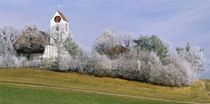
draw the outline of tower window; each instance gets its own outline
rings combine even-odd
[[[56,26],[56,31],[59,31],[59,26]]]
[[[54,19],[55,22],[58,23],[62,20],[61,19],[60,16],[56,16]]]
[[[68,26],[66,22],[66,29],[65,27],[67,33],[68,30]]]

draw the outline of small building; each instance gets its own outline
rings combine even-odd
[[[121,45],[117,45],[109,49],[104,51],[104,55],[105,53],[109,58],[113,59],[114,57],[124,53],[130,52],[128,51],[130,50]]]
[[[26,56],[29,59],[34,56],[40,56],[44,53],[45,49],[45,47],[48,43],[47,34],[41,31],[40,31],[34,27],[35,28],[28,27],[23,33],[23,34],[18,37],[20,38],[16,38],[18,39],[14,41],[13,46],[16,51],[18,55],[22,56]]]

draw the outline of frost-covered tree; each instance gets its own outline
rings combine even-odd
[[[170,56],[169,54],[170,63],[166,65],[162,65],[162,64],[158,58],[156,58],[155,63],[149,65],[150,67],[149,76],[147,80],[147,82],[160,85],[171,86],[188,86],[193,84],[197,79],[197,74],[190,69],[192,69],[190,63],[182,59],[176,54],[171,54]],[[157,57],[155,56],[153,55],[153,57]]]
[[[88,74],[98,76],[108,76],[108,71],[110,71],[110,59],[108,59],[105,55],[101,55],[97,52],[95,51],[91,51],[87,49],[80,48],[78,53],[77,57],[74,57],[76,58],[70,60],[70,64],[69,62],[68,64],[70,67],[68,71],[78,72],[84,74]]]
[[[139,72],[138,65],[138,55],[130,52],[130,53],[125,54],[118,56],[120,57],[115,60],[113,60],[113,66],[111,70],[113,72],[110,72],[110,75],[113,77],[118,77],[127,79],[132,80],[138,80],[139,75],[138,72]]]
[[[198,47],[190,47],[190,46],[189,42],[188,42],[185,49],[183,48],[176,48],[177,54],[184,60],[185,60],[191,64],[192,68],[193,71],[196,72],[203,71],[205,70],[205,66],[206,60],[205,56],[203,52],[204,50]]]
[[[188,53],[190,50],[190,44],[191,43],[187,42],[186,48],[185,48]]]
[[[122,43],[125,47],[126,48],[130,50],[131,50],[131,49],[133,45],[133,41],[132,34],[126,33],[124,34],[121,36],[120,35],[122,42]]]
[[[161,40],[156,36],[155,35],[149,36],[142,36],[142,34],[139,38],[139,39],[134,40],[135,46],[135,48],[141,51],[145,51],[152,52],[156,53],[157,55],[163,63],[167,63],[165,62],[164,61],[164,57],[165,59],[168,55],[168,50],[169,52],[168,45]]]
[[[15,40],[18,36],[19,34],[17,30],[10,26],[6,26],[0,29],[0,55],[5,56],[7,54],[14,54],[14,49],[12,45]]]
[[[70,55],[71,54],[66,53],[64,55],[63,53],[61,57],[60,58],[59,66],[59,70],[64,71],[68,71],[70,67],[70,64],[72,59]]]
[[[67,50],[72,57],[75,58],[79,51],[79,49],[78,45],[74,42],[73,42],[71,37],[67,37],[67,38],[64,43],[65,50]]]
[[[93,58],[92,57],[91,51],[87,49],[82,49],[82,47],[79,51],[77,58],[77,60],[79,67],[79,71],[80,73],[84,73],[88,74],[92,73],[92,71],[94,68],[96,64],[96,60],[97,59]]]
[[[91,55],[92,59],[94,60],[93,63],[94,61],[94,66],[92,70],[92,74],[94,74],[96,76],[112,76],[111,73],[112,72],[111,69],[112,69],[111,62],[113,60],[109,59],[106,55],[100,55],[98,52],[94,51],[93,51]]]
[[[14,59],[15,57],[15,52],[13,47],[13,43],[19,34],[19,32],[17,30],[10,26],[6,26],[0,29],[0,56],[2,56],[5,63],[6,67],[11,67],[9,66],[13,67],[15,64],[16,59]]]
[[[115,33],[113,31],[106,29],[108,30],[104,30],[104,31],[96,40],[94,44],[94,50],[98,52],[100,54],[104,54],[104,53],[106,50],[111,48],[117,45],[121,45],[121,41],[119,37],[117,37]]]

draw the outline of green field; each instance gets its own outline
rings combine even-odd
[[[64,104],[71,101],[75,101],[75,103],[79,104],[79,102],[84,103],[97,103],[101,104],[106,103],[121,103],[119,104],[128,103],[140,103],[140,102],[144,103],[148,102],[153,103],[157,101],[153,101],[137,99],[104,95],[97,94],[91,93],[84,93],[80,92],[66,91],[52,89],[34,88],[26,87],[9,86],[2,82],[13,82],[33,84],[52,86],[58,86],[56,87],[79,89],[106,92],[112,93],[129,95],[136,96],[149,97],[161,99],[165,99],[182,101],[195,102],[201,102],[210,103],[210,97],[208,93],[207,87],[205,88],[200,80],[191,86],[187,87],[171,87],[159,86],[140,82],[123,80],[123,79],[103,77],[103,78],[84,75],[73,73],[56,72],[47,70],[33,69],[0,69],[0,82],[1,87],[0,92],[5,94],[0,94],[0,101],[8,101],[11,97],[11,99],[15,99],[20,102],[26,99],[26,101],[36,102],[37,99],[42,100],[39,102],[44,104],[48,101],[52,101],[57,104],[59,103],[55,101],[63,102]],[[209,81],[207,80],[202,82],[208,83],[205,85],[208,86]],[[32,97],[29,95],[34,95],[35,93],[36,97]],[[8,93],[8,97],[4,96]],[[73,95],[77,95],[76,99]],[[19,91],[23,92],[25,93],[19,93]],[[9,101],[8,104],[12,104]],[[19,98],[21,96],[25,97]],[[7,103],[2,103],[5,104]],[[15,103],[18,104],[20,103]]]
[[[112,96],[104,95],[89,93],[85,93],[69,91],[57,90],[53,89],[39,88],[28,87],[18,86],[14,86],[4,85],[0,84],[0,104],[172,104],[168,102],[167,102],[138,99],[121,97]],[[177,103],[171,103],[174,104],[179,104]]]

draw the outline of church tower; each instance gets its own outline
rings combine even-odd
[[[54,26],[59,25],[63,25],[65,28],[65,32],[69,32],[69,22],[63,14],[62,12],[61,14],[61,12],[57,10],[57,11],[54,15],[50,22],[50,27],[52,28]]]
[[[63,37],[65,38],[70,36],[68,36],[69,34],[69,22],[63,14],[62,12],[61,14],[61,12],[57,10],[50,22],[51,31],[53,29],[58,29],[57,26],[60,27],[62,27],[62,31],[64,32]]]
[[[50,21],[50,28],[51,34],[50,32],[49,36],[50,34],[49,39],[50,40],[48,45],[45,47],[45,51],[43,57],[46,58],[56,58],[58,55],[57,51],[58,51],[57,47],[53,46],[54,40],[51,38],[55,36],[54,35],[56,36],[57,35],[52,33],[55,32],[55,33],[59,31],[59,32],[62,31],[61,33],[63,34],[61,36],[60,39],[61,37],[64,42],[69,36],[71,38],[69,31],[69,22],[63,14],[62,12],[61,14],[61,12],[57,10],[56,12]]]

